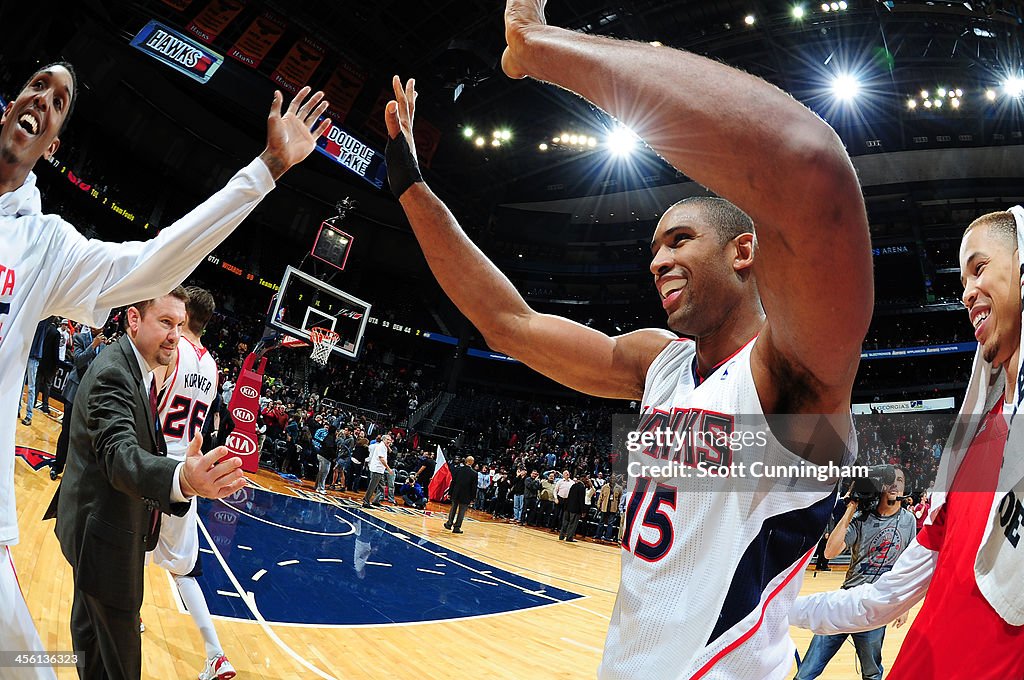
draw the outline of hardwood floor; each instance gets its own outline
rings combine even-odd
[[[553,533],[491,521],[476,513],[458,537],[442,529],[446,506],[429,516],[372,510],[356,522],[357,511],[336,500],[330,505],[319,505],[345,525],[385,534],[400,549],[464,572],[478,583],[497,581],[509,587],[481,595],[483,607],[497,604],[498,593],[531,593],[518,579],[527,579],[583,597],[562,600],[552,597],[546,604],[486,615],[432,620],[429,605],[421,622],[313,625],[220,618],[214,619],[224,650],[242,678],[369,678],[407,674],[416,677],[593,678],[616,595],[619,565],[619,548],[587,541],[570,545],[558,541]],[[69,616],[73,587],[71,574],[53,534],[53,523],[39,520],[56,487],[45,466],[37,472],[20,458],[14,471],[22,542],[12,550],[21,585],[47,650],[70,650]],[[144,678],[195,678],[206,658],[199,632],[182,608],[166,571],[148,565],[143,617],[147,629],[143,636]],[[323,591],[284,588],[277,593],[299,609],[321,614],[333,590],[348,585],[370,588],[349,567],[315,586]],[[238,548],[242,534],[204,555],[204,571],[217,574],[221,558],[248,589],[260,574],[247,579],[237,565],[251,547]],[[17,426],[17,443],[24,446],[52,452],[60,424],[38,413],[31,427]],[[833,680],[859,679],[852,644],[845,645],[821,677]],[[400,588],[376,588],[364,607],[379,607],[386,617],[413,608],[413,600],[384,601]],[[263,470],[252,477],[263,488],[296,499],[300,487],[311,493],[311,483],[299,487]],[[803,593],[832,590],[841,586],[843,571],[832,571],[805,578]],[[439,570],[418,567],[412,594],[431,594]],[[883,657],[890,666],[908,628],[888,629]],[[240,582],[237,593],[217,591],[231,607],[247,602]],[[290,569],[324,569],[324,564],[305,566],[311,560],[281,560]],[[811,635],[793,628],[792,635],[802,654]],[[367,549],[371,565],[385,565],[375,545]],[[75,678],[73,669],[59,669],[58,678]],[[348,555],[317,562],[351,562]],[[365,612],[341,612],[357,620]],[[261,612],[270,600],[258,595]],[[318,533],[295,527],[304,534]]]

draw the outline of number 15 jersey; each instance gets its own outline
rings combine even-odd
[[[769,430],[755,387],[750,364],[755,338],[703,379],[696,370],[696,343],[686,340],[673,341],[653,362],[647,374],[640,422],[630,451],[620,584],[598,677],[607,680],[650,678],[780,679],[788,677],[796,650],[788,634],[788,611],[801,586],[803,571],[834,507],[838,477],[828,477],[781,444]],[[851,427],[844,464],[850,464],[857,444]],[[710,469],[731,471],[724,477],[705,476]]]

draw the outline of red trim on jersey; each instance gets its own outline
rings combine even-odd
[[[753,627],[724,649],[717,654],[693,675],[689,680],[697,680],[705,675],[723,658],[749,639],[758,630],[764,619],[766,608],[777,594],[786,587],[796,574],[802,572],[814,552],[814,548],[811,548],[792,570],[782,583],[777,586],[768,597],[761,609],[761,615]]]
[[[157,406],[157,414],[165,410],[169,399],[171,390],[169,388],[174,384],[180,365],[180,350],[175,352],[175,367],[174,372],[169,379],[164,381],[163,385],[161,386],[160,399]]]
[[[182,335],[182,339],[186,340],[195,351],[200,362],[209,350],[203,346],[197,346],[190,340],[186,337]]]
[[[20,592],[24,600],[24,595],[22,590],[20,584],[15,566],[13,562],[13,558],[11,554],[10,547],[5,545],[4,547],[7,549],[7,554],[10,565]]]
[[[716,370],[736,356],[755,340],[758,337],[759,333],[753,336],[752,338],[742,345],[734,352],[714,366],[709,373],[709,377]],[[696,357],[694,357],[694,372],[699,378],[702,383],[708,376],[702,376],[697,365]]]

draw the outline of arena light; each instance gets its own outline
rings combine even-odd
[[[912,109],[910,110],[916,109],[917,105],[917,100],[912,98],[908,100],[907,105],[908,109]]]
[[[754,16],[749,14],[745,16],[744,20],[745,24],[749,26],[753,26],[754,25],[756,20]]]
[[[839,11],[840,10],[845,10],[849,7],[848,6],[847,2],[845,0],[841,0],[838,4]]]
[[[791,12],[794,19],[802,19],[805,15],[805,11],[804,7],[800,5],[797,5],[792,8]]]
[[[831,88],[834,96],[841,101],[850,101],[856,97],[860,91],[860,83],[857,78],[849,74],[841,74],[832,79]]]
[[[637,146],[638,136],[631,130],[627,127],[622,125],[618,125],[606,136],[606,143],[609,150],[615,156],[623,157],[631,155]]]
[[[485,140],[482,136],[478,136],[475,140],[475,144],[477,147],[481,147],[485,145]]]
[[[493,138],[491,144],[494,147],[500,147],[501,145],[501,140],[497,137]]]
[[[509,141],[511,138],[511,131],[507,129],[500,130],[500,139],[504,141]]]
[[[549,147],[547,143],[540,143],[538,147],[540,151],[547,151]]]
[[[826,13],[830,11],[830,7],[828,3],[822,3],[821,8],[822,11]]]
[[[997,93],[992,89],[987,89],[985,92],[985,96],[988,101],[996,101]]]
[[[1021,97],[1024,92],[1024,79],[1018,76],[1011,76],[1004,81],[1003,86],[1004,92],[1009,96],[1017,98]]]
[[[463,128],[463,136],[468,139],[472,138],[474,134],[474,129],[468,126]]]

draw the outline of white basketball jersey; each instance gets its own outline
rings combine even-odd
[[[169,457],[181,460],[185,459],[189,442],[202,428],[215,395],[217,386],[217,370],[215,361],[206,349],[193,344],[182,336],[178,345],[177,360],[161,394],[158,405],[161,427],[166,441]],[[183,516],[163,515],[159,539],[150,556],[153,562],[177,575],[185,575],[191,572],[198,556],[197,500],[193,496],[188,512]]]
[[[794,661],[795,647],[788,635],[788,613],[802,583],[804,569],[834,507],[837,478],[818,481],[818,469],[785,448],[769,431],[754,384],[750,363],[754,339],[702,380],[696,371],[696,344],[688,340],[673,341],[655,360],[648,371],[638,432],[674,432],[677,438],[644,446],[642,438],[631,452],[620,584],[598,677],[608,680],[651,678],[779,679],[787,677]],[[744,473],[714,479],[699,473],[700,466],[745,466]],[[638,466],[659,466],[677,461],[672,476],[645,475]],[[851,428],[845,465],[851,464],[857,443]],[[796,465],[801,472],[786,475],[777,466],[790,470]]]
[[[180,460],[184,460],[189,442],[201,430],[216,395],[217,385],[217,366],[212,356],[204,347],[198,347],[182,336],[178,345],[177,360],[161,393],[158,408],[163,435],[167,444],[168,456]]]

